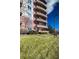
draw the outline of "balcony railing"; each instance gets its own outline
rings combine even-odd
[[[48,3],[44,0],[39,0],[41,1],[46,4]]]
[[[42,17],[40,18],[46,20],[47,18],[47,13],[45,16],[43,13],[39,12],[33,12],[33,16],[36,18],[37,17]]]
[[[46,9],[43,8],[39,6],[34,7],[42,10],[45,12],[46,12]]]
[[[35,13],[33,13],[41,16],[42,16],[46,18],[47,18],[47,15],[42,14],[44,13],[37,12]]]
[[[45,25],[46,26],[43,25],[37,25],[37,27],[44,28],[49,28]]]
[[[46,8],[46,4],[39,0],[38,1],[34,1],[34,3],[36,3],[42,5]]]
[[[49,31],[45,31],[39,30],[39,32],[45,33],[49,33]]]
[[[38,19],[35,21],[39,21],[42,22],[47,23],[47,21],[42,19]]]
[[[45,14],[38,12],[36,13],[42,16],[47,18],[47,15],[43,15]]]
[[[38,0],[38,2],[44,5],[45,6],[47,5],[42,1]]]

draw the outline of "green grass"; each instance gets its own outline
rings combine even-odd
[[[49,34],[47,35],[43,35],[37,34],[39,35],[21,35],[20,44],[20,59],[59,59],[59,44],[58,41],[59,43],[59,38],[58,37],[54,37],[54,36]]]

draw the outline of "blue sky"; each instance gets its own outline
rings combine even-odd
[[[48,4],[48,11],[47,9],[48,15],[48,25],[52,26],[53,29],[54,25],[55,24],[56,31],[57,30],[59,30],[59,4],[58,0],[50,0]],[[56,23],[54,23],[54,19],[56,19]],[[55,17],[55,15],[56,15],[56,16]]]

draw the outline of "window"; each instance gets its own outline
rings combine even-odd
[[[28,4],[28,10],[31,10],[31,8]]]
[[[22,3],[20,1],[20,7],[22,7]]]
[[[32,29],[30,28],[27,29],[30,31],[32,31]]]
[[[23,23],[20,23],[20,27],[22,24]]]
[[[22,12],[20,12],[20,16],[22,16]]]
[[[31,0],[27,0],[29,1],[27,2],[31,4]]]

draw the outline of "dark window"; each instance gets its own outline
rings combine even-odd
[[[28,10],[31,10],[31,8],[28,4]]]
[[[30,28],[27,29],[30,31],[32,31],[32,29]]]
[[[27,0],[29,1],[27,2],[31,4],[31,0]]]
[[[22,3],[20,1],[20,7],[22,7]]]
[[[20,23],[20,27],[22,24],[23,23]]]
[[[22,12],[20,12],[20,16],[22,16]]]

